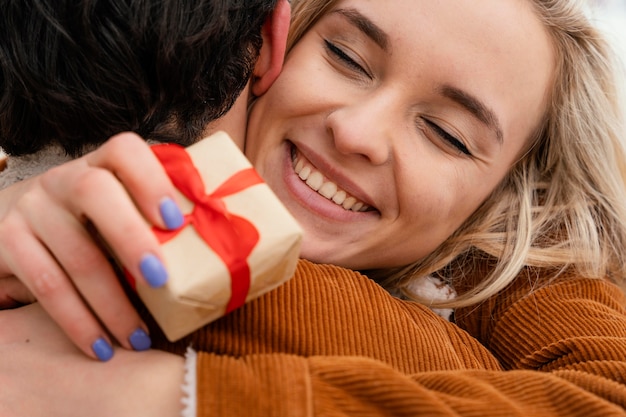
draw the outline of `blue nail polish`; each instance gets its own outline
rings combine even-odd
[[[140,264],[140,269],[143,276],[150,286],[154,288],[162,287],[167,282],[168,276],[167,272],[164,266],[158,258],[155,255],[149,254],[143,257]]]
[[[148,350],[151,346],[151,340],[149,336],[143,329],[139,328],[133,332],[129,337],[129,341],[134,350],[139,351],[143,351]]]
[[[163,220],[165,224],[168,229],[173,230],[178,228],[183,225],[184,219],[183,215],[178,206],[171,198],[166,198],[161,202],[160,207],[160,212]]]
[[[105,362],[109,360],[113,357],[113,349],[109,343],[103,338],[99,338],[99,339],[95,341],[92,345],[92,349],[95,354],[100,361]]]

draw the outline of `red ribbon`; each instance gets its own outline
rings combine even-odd
[[[176,188],[194,204],[192,212],[184,216],[184,224],[178,230],[164,230],[156,227],[152,229],[162,244],[176,236],[184,226],[193,225],[200,236],[223,261],[227,267],[231,276],[231,296],[226,308],[226,314],[244,304],[250,287],[250,268],[246,260],[259,240],[259,233],[253,224],[246,219],[228,212],[222,198],[237,193],[249,187],[264,182],[253,168],[241,170],[228,179],[209,195],[205,194],[205,186],[200,174],[195,167],[189,155],[182,146],[171,144],[161,144],[151,148],[165,168]]]

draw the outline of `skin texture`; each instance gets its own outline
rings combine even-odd
[[[491,1],[459,11],[456,2],[423,2],[417,7],[408,0],[389,5],[385,2],[346,0],[337,6],[343,10],[324,17],[292,50],[281,75],[274,84],[282,59],[280,22],[289,14],[285,1],[264,30],[264,43],[249,92],[259,97],[251,113],[246,152],[263,176],[305,229],[303,257],[357,269],[404,265],[428,254],[463,222],[496,186],[528,143],[528,139],[540,119],[552,73],[552,55],[546,34],[524,0]],[[113,342],[106,330],[125,348],[131,348],[128,338],[137,328],[146,328],[125,298],[106,259],[85,228],[88,218],[121,261],[137,277],[141,259],[147,254],[160,255],[159,246],[143,218],[154,224],[162,225],[158,207],[164,197],[175,195],[170,183],[142,140],[126,134],[111,141],[98,150],[9,191],[9,201],[0,202],[0,271],[6,277],[17,275],[79,348],[93,358],[92,344],[101,338]],[[308,188],[292,171],[291,151],[374,209],[362,212],[347,211]],[[502,137],[501,143],[493,123],[486,123],[443,91],[445,86],[460,89],[478,98],[498,118]],[[378,44],[362,32],[367,20],[385,34],[386,48]],[[524,24],[507,25],[513,20]]]
[[[296,214],[312,237],[312,243],[305,247],[305,256],[336,257],[338,262],[367,268],[367,262],[404,262],[409,248],[427,253],[454,228],[442,219],[459,224],[478,206],[528,144],[527,139],[540,119],[541,107],[535,103],[545,103],[544,90],[551,78],[550,52],[544,35],[521,2],[486,1],[484,10],[448,8],[442,3],[422,2],[419,11],[430,18],[424,21],[408,12],[399,15],[399,23],[388,24],[394,11],[377,2],[345,1],[340,7],[355,6],[389,33],[394,52],[373,60],[380,52],[343,22],[321,21],[290,55],[283,75],[273,89],[257,101],[250,131],[264,138],[263,147],[250,141],[248,152],[256,159],[269,161],[259,169]],[[50,350],[63,356],[70,373],[88,372],[89,377],[103,374],[103,378],[87,379],[85,386],[99,386],[80,405],[116,394],[132,393],[138,402],[148,401],[152,407],[163,402],[163,411],[176,393],[163,396],[150,385],[135,390],[144,360],[126,362],[126,358],[145,357],[126,351],[115,357],[110,368],[97,368],[98,362],[81,360],[69,343]],[[320,170],[374,208],[376,212],[344,213],[305,188],[290,172],[292,145]],[[20,376],[0,382],[13,387],[11,398],[25,398],[28,389],[44,390],[18,363],[22,360],[36,368],[57,360],[42,347],[35,358],[26,357],[24,347],[30,334],[38,335],[42,328],[24,326],[20,340],[5,339],[4,357],[10,357],[3,374]],[[450,82],[480,98],[497,116],[502,129],[502,144],[492,137],[498,135],[453,100],[439,94],[441,84]],[[79,385],[67,396],[55,396],[54,407],[76,407],[72,400],[82,398]],[[164,378],[181,364],[155,353],[147,358],[163,366]],[[11,319],[47,326],[39,315],[35,307]],[[440,135],[441,128],[461,141],[471,156]],[[473,44],[491,46],[486,48],[494,57],[472,56]],[[422,27],[421,37],[397,32],[411,21],[410,28]],[[394,252],[374,251],[374,239],[394,248]],[[524,28],[524,33],[510,33],[512,18]],[[331,241],[330,253],[318,253],[323,239]],[[423,42],[409,48],[401,44],[401,39],[417,39]],[[124,185],[129,184],[127,172],[121,167],[113,173],[122,175]],[[129,409],[107,415],[138,415],[137,410]],[[136,364],[124,375],[117,365]],[[323,83],[307,87],[314,73]],[[489,72],[500,63],[505,76]],[[58,342],[64,337],[58,332],[46,336]],[[415,3],[400,0],[393,7],[408,6]],[[273,177],[271,165],[285,168]],[[445,50],[435,53],[430,45],[440,45]],[[417,228],[413,235],[405,233],[408,225]],[[39,415],[43,410],[33,409],[24,414]],[[455,50],[454,44],[465,41],[463,49]],[[353,254],[358,250],[366,254],[360,259]],[[155,208],[155,201],[148,200],[145,206]],[[337,57],[337,43],[345,50]],[[323,39],[335,41],[330,49]],[[459,36],[473,28],[472,36]],[[513,49],[504,50],[500,39]],[[161,380],[150,373],[150,382]],[[497,37],[485,35],[494,31],[499,32]],[[385,227],[395,231],[387,236]],[[301,69],[309,69],[306,79]],[[378,74],[373,80],[365,74]]]
[[[91,347],[96,340],[103,339],[112,345],[114,341],[128,349],[133,349],[128,338],[139,329],[146,331],[146,327],[124,293],[100,243],[93,239],[94,229],[109,246],[119,261],[132,275],[141,279],[140,262],[147,255],[161,256],[160,246],[151,230],[151,225],[165,227],[159,208],[164,199],[175,200],[176,192],[164,170],[144,140],[132,133],[121,133],[93,152],[50,170],[44,174],[2,190],[0,203],[0,307],[13,307],[20,302],[29,303],[34,296],[80,349],[90,357],[97,358]],[[264,94],[278,75],[283,63],[291,7],[286,0],[281,0],[262,29],[263,45],[253,73],[253,79],[227,114],[206,126],[205,135],[221,130],[226,131],[239,146],[243,146],[249,94]],[[29,291],[25,292],[17,286],[14,277],[19,277]]]
[[[313,27],[290,52],[280,78],[269,92],[257,100],[249,122],[246,152],[253,164],[306,230],[302,257],[356,269],[392,267],[411,263],[430,253],[467,219],[493,190],[527,146],[545,108],[548,88],[553,75],[553,56],[549,38],[527,2],[490,0],[479,5],[471,2],[388,2],[345,0]],[[294,173],[296,158],[372,209],[362,212],[348,211],[313,190]],[[451,89],[460,90],[480,101],[493,116],[478,116],[466,108]],[[366,20],[382,34],[378,43],[362,29]],[[455,144],[440,134],[441,130],[454,137]]]
[[[4,311],[0,315],[0,325],[3,330],[0,335],[0,354],[3,359],[0,363],[0,415],[7,417],[18,416],[103,416],[178,416],[182,408],[180,388],[183,378],[183,358],[158,351],[138,352],[123,350],[105,365],[87,358],[74,346],[38,303],[17,309]]]

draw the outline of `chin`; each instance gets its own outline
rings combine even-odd
[[[349,262],[350,255],[333,247],[329,247],[329,245],[322,240],[321,243],[316,244],[312,243],[303,242],[301,249],[300,257],[315,263],[322,264],[330,264],[349,269],[356,269],[354,262]]]
[[[306,237],[305,238],[302,243],[300,257],[315,263],[324,264],[333,264],[337,265],[342,266],[333,255],[332,251],[329,251],[328,244],[324,245],[319,243],[307,242]],[[324,247],[323,251],[320,246]]]

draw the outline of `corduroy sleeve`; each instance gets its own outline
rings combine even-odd
[[[568,371],[549,373],[533,371],[440,371],[406,375],[379,361],[361,357],[313,357],[307,358],[276,354],[237,358],[200,354],[198,395],[198,416],[414,416],[582,416],[626,416],[626,388],[607,377],[582,372]],[[625,373],[626,369],[622,364],[605,369]]]
[[[497,296],[477,307],[457,311],[457,324],[471,334],[495,356],[505,369],[521,369],[545,371],[570,370],[587,370],[593,373],[602,373],[603,369],[594,367],[603,363],[624,363],[626,359],[626,297],[618,287],[603,280],[572,278],[562,278],[557,282],[533,291],[528,290],[529,280],[520,280]],[[617,379],[624,384],[626,374]]]
[[[279,353],[237,356],[202,352],[198,357],[198,416],[417,416],[421,415],[434,416],[626,416],[626,318],[623,295],[619,289],[602,281],[572,279],[537,290],[530,295],[515,286],[481,306],[458,312],[459,324],[480,340],[500,362],[504,369],[469,369],[450,354],[450,362],[439,366],[446,369],[408,372],[386,360],[366,355],[298,355]],[[381,296],[371,308],[382,311],[392,309]],[[463,341],[475,352],[478,341],[468,335]],[[389,333],[405,331],[389,322]],[[429,349],[442,349],[441,343],[433,343]],[[389,348],[402,353],[404,346]],[[432,329],[424,327],[421,333],[429,333]],[[387,340],[403,340],[390,335]]]

